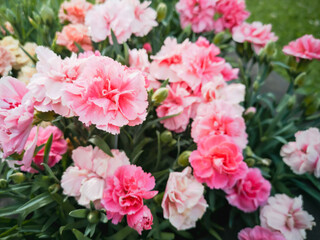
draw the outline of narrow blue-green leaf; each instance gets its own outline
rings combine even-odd
[[[88,209],[76,209],[78,210],[71,211],[69,214],[69,216],[76,218],[86,218],[89,211]]]
[[[53,134],[51,134],[45,146],[44,152],[43,163],[48,164],[49,155],[51,148],[53,138]]]
[[[85,236],[84,235],[84,234],[80,232],[80,231],[76,229],[72,229],[73,234],[74,234],[77,239],[78,240],[89,240],[91,239]]]
[[[120,51],[120,46],[114,33],[112,29],[111,28],[111,33],[113,45],[114,49],[117,54],[122,56],[121,49]]]
[[[56,177],[51,169],[47,164],[43,163],[40,164],[43,165],[46,171],[49,175],[51,178],[55,180],[55,182],[60,183],[59,179]]]
[[[108,240],[122,240],[126,239],[129,235],[134,233],[135,230],[134,230],[128,226],[123,228],[115,234],[105,239]]]
[[[295,179],[291,179],[295,184],[297,186],[302,190],[311,196],[320,203],[320,192],[315,190],[315,189],[311,187],[306,184]]]
[[[109,146],[102,138],[96,135],[94,136],[88,140],[91,143],[97,146],[104,152],[110,156],[113,157],[113,155]]]

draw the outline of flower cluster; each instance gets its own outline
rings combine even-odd
[[[245,9],[245,0],[181,0],[177,3],[176,8],[180,15],[180,19],[181,27],[184,28],[190,25],[193,31],[197,33],[211,31],[220,32],[226,29],[232,30],[234,27],[238,26],[249,17],[249,13]]]

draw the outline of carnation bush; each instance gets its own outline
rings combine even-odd
[[[243,0],[170,0],[158,1],[118,0],[95,1],[77,0],[30,1],[18,0],[0,4],[1,23],[0,40],[0,239],[90,239],[121,240],[148,239],[163,240],[180,239],[305,240],[318,221],[319,212],[309,206],[320,204],[320,122],[319,106],[315,106],[303,90],[308,77],[310,63],[320,59],[320,40],[308,34],[292,41],[282,49],[288,60],[283,63],[275,59],[277,49],[274,43],[278,39],[270,24],[246,21],[250,14]],[[281,96],[265,90],[266,80],[272,77],[274,67],[287,72],[288,87]]]

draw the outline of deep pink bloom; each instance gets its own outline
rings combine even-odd
[[[190,118],[192,118],[192,110],[193,105],[200,101],[200,98],[192,95],[190,90],[185,83],[175,83],[167,86],[169,91],[168,97],[166,99],[156,110],[158,118],[179,114],[178,115],[161,121],[164,125],[164,127],[171,131],[179,132],[183,132],[186,128],[189,123]]]
[[[237,180],[237,181],[233,187],[225,190],[227,195],[226,197],[230,205],[234,206],[245,212],[252,212],[256,210],[260,206],[266,203],[270,194],[271,186],[270,182],[263,178],[259,169],[257,168],[249,168],[244,176]]]
[[[315,59],[320,60],[320,39],[316,39],[311,35],[305,35],[300,38],[296,39],[296,40],[289,43],[289,45],[288,45],[283,48],[283,52],[287,55],[293,56],[298,58],[308,59],[310,60]]]
[[[134,229],[141,235],[142,231],[145,230],[150,230],[153,223],[153,217],[150,210],[147,206],[143,206],[137,213],[131,215],[127,215],[127,220],[128,226]]]
[[[184,28],[191,24],[192,31],[197,33],[209,31],[213,30],[214,25],[214,21],[215,7],[216,0],[180,0],[176,5],[176,9],[180,16],[180,23],[182,28]]]
[[[220,32],[226,29],[232,30],[235,27],[240,25],[249,17],[250,13],[244,9],[246,8],[244,0],[218,0],[216,4],[215,12],[221,15],[217,20],[216,20],[214,28],[216,32]]]
[[[230,81],[238,78],[239,69],[237,68],[232,68],[232,66],[228,63],[227,62],[224,66],[224,67],[221,72],[222,75],[225,81]]]
[[[244,149],[247,144],[247,140],[246,127],[242,114],[241,107],[238,105],[234,105],[224,101],[213,101],[212,103],[206,104],[199,107],[197,115],[192,125],[191,135],[195,142],[198,142],[204,138],[208,136],[219,135],[226,136],[230,137],[233,141],[239,148]],[[210,109],[210,111],[207,110]]]
[[[239,179],[245,174],[247,169],[247,165],[243,161],[243,157],[241,152],[239,148],[233,143],[231,139],[225,136],[220,135],[216,136],[212,135],[206,138],[205,138],[198,142],[198,146],[197,150],[193,151],[190,156],[189,160],[192,167],[194,171],[193,173],[195,177],[198,181],[202,183],[206,183],[211,189],[223,189],[232,187],[238,179]]]
[[[73,23],[84,23],[85,17],[87,12],[92,8],[92,4],[90,3],[85,0],[72,0],[70,1],[66,1],[61,4],[59,11],[59,18],[61,22],[67,21]]]
[[[260,22],[254,22],[252,23],[244,23],[241,25],[237,27],[233,28],[232,33],[233,40],[240,43],[247,42],[249,42],[253,44],[253,48],[256,53],[258,54],[263,47],[269,42],[274,42],[278,40],[278,37],[272,32],[271,31],[272,25],[270,24],[264,25]]]
[[[96,208],[101,208],[100,200],[101,200],[104,188],[106,187],[105,183],[105,179],[113,175],[117,169],[121,166],[130,164],[129,160],[125,153],[113,148],[111,151],[114,157],[109,156],[97,147],[87,146],[89,147],[79,147],[72,152],[72,158],[74,162],[74,166],[70,166],[64,173],[61,180],[61,185],[63,189],[63,193],[66,195],[75,197],[80,205],[89,207],[90,201],[94,201]]]
[[[253,227],[255,228],[246,228],[241,230],[238,234],[238,239],[241,240],[286,240],[285,238],[281,233],[277,232],[273,232],[270,230],[269,229],[258,226]]]
[[[296,142],[290,142],[282,147],[280,154],[283,158],[283,161],[291,168],[294,173],[299,174],[303,174],[307,172],[312,173],[319,178],[320,176],[320,134],[319,129],[315,128],[310,128],[304,131],[299,131],[295,134]]]
[[[164,218],[169,219],[170,223],[174,226],[179,230],[183,230],[195,227],[196,221],[202,217],[205,212],[208,205],[203,195],[204,193],[204,186],[200,183],[192,176],[190,167],[186,167],[182,172],[171,172],[168,179],[163,199],[161,205],[163,209]]]
[[[12,68],[12,65],[14,61],[14,56],[5,48],[1,46],[0,47],[0,76],[6,76]]]
[[[33,75],[28,86],[34,101],[36,109],[43,112],[54,111],[60,115],[68,117],[73,116],[73,112],[64,100],[64,89],[66,84],[70,84],[77,79],[80,72],[80,65],[87,59],[78,59],[74,54],[69,58],[62,59],[49,49],[41,46],[36,49],[37,57],[39,60],[36,65],[37,73]]]
[[[4,153],[2,158],[5,158],[12,154],[16,152],[21,154],[24,149],[27,139],[32,127],[33,116],[34,112],[33,103],[30,98],[28,91],[24,83],[14,78],[10,77],[4,77],[0,79],[0,147]]]
[[[315,224],[314,219],[308,212],[304,211],[302,207],[303,202],[301,196],[295,198],[291,198],[284,194],[277,194],[273,197],[269,197],[267,205],[262,208],[260,212],[261,227],[268,228],[273,231],[278,231],[282,233],[286,239],[295,240],[302,240],[306,238],[306,230],[309,229],[310,231]]]
[[[79,44],[85,51],[89,51],[92,50],[92,43],[90,38],[88,35],[88,31],[87,27],[81,24],[70,24],[63,27],[62,32],[57,32],[57,44],[60,45],[64,46],[69,50],[73,52],[78,52],[79,50],[75,43]]]
[[[35,125],[32,129],[26,143],[25,150],[28,150],[33,144],[36,137],[36,146],[38,147],[42,145],[42,144],[46,144],[50,136],[53,135],[51,148],[49,153],[48,164],[51,168],[62,159],[62,155],[67,151],[67,142],[63,138],[63,134],[61,130],[54,126],[49,126],[45,128],[39,127],[38,129]],[[32,157],[32,161],[41,169],[43,169],[42,165],[44,156],[44,147],[38,151],[36,155]],[[21,170],[31,172],[38,172],[32,168],[31,168],[29,164],[21,166]],[[23,162],[24,163],[25,159]]]
[[[120,132],[120,127],[125,125],[134,126],[142,123],[146,116],[146,109],[148,105],[147,98],[147,92],[145,86],[145,79],[143,75],[140,71],[128,68],[113,60],[107,57],[91,56],[84,65],[78,78],[72,85],[65,89],[65,97],[68,104],[79,117],[79,120],[87,125],[96,124],[96,127],[111,133],[116,134]]]
[[[106,183],[106,188],[104,189],[103,196],[101,202],[103,206],[106,210],[108,219],[112,219],[112,223],[116,224],[121,221],[122,217],[125,215],[130,215],[135,214],[143,208],[143,199],[150,199],[154,197],[157,193],[157,191],[151,191],[155,186],[155,180],[153,176],[149,173],[145,173],[142,168],[134,165],[126,165],[118,168],[112,177],[107,178]]]

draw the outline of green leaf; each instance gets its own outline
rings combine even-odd
[[[88,140],[91,143],[97,146],[104,152],[110,156],[113,157],[113,155],[109,146],[102,138],[96,135],[94,136]]]
[[[49,155],[52,143],[53,138],[53,134],[51,134],[45,146],[44,152],[43,163],[48,164]]]
[[[58,215],[52,215],[46,222],[43,226],[41,230],[41,232],[45,232],[58,218]]]
[[[78,210],[74,210],[69,213],[69,216],[76,218],[86,218],[88,214],[89,210],[87,209],[76,209]]]
[[[61,232],[68,230],[76,228],[82,228],[88,225],[88,221],[86,220],[81,220],[81,221],[69,223],[67,225],[63,226],[60,227],[59,232],[61,234],[63,233]]]
[[[34,211],[51,203],[54,201],[51,197],[49,193],[44,193],[40,194],[34,198],[33,198],[23,205],[16,210],[15,213],[19,213],[24,215],[22,216],[25,216]]]
[[[106,214],[102,213],[100,215],[100,221],[103,223],[107,223],[108,222],[108,218],[107,218]]]
[[[81,46],[81,45],[76,42],[74,42],[74,43],[78,49],[79,53],[83,53],[84,51],[84,50]]]
[[[136,231],[134,230],[128,226],[127,226],[123,228],[115,234],[105,239],[108,240],[122,240],[126,239],[129,235],[134,233]]]
[[[115,51],[117,54],[122,56],[121,49],[120,51],[120,46],[114,33],[112,29],[111,28],[111,33],[113,46]]]
[[[173,233],[165,232],[161,232],[160,235],[160,239],[163,240],[174,240],[175,238],[175,234]]]
[[[320,203],[320,192],[315,190],[316,189],[312,188],[306,184],[295,179],[291,179],[295,184],[297,186],[302,190],[308,194]]]
[[[80,230],[74,229],[72,229],[73,234],[74,234],[77,239],[78,240],[91,240],[91,239],[83,235],[84,234],[79,231]]]
[[[0,217],[10,216],[11,215],[15,214],[15,210],[22,205],[11,205],[13,206],[4,207],[3,209],[3,206],[0,210]]]
[[[40,164],[43,165],[46,171],[49,175],[51,178],[55,180],[55,182],[60,183],[59,179],[56,177],[51,169],[47,164],[43,163]]]

